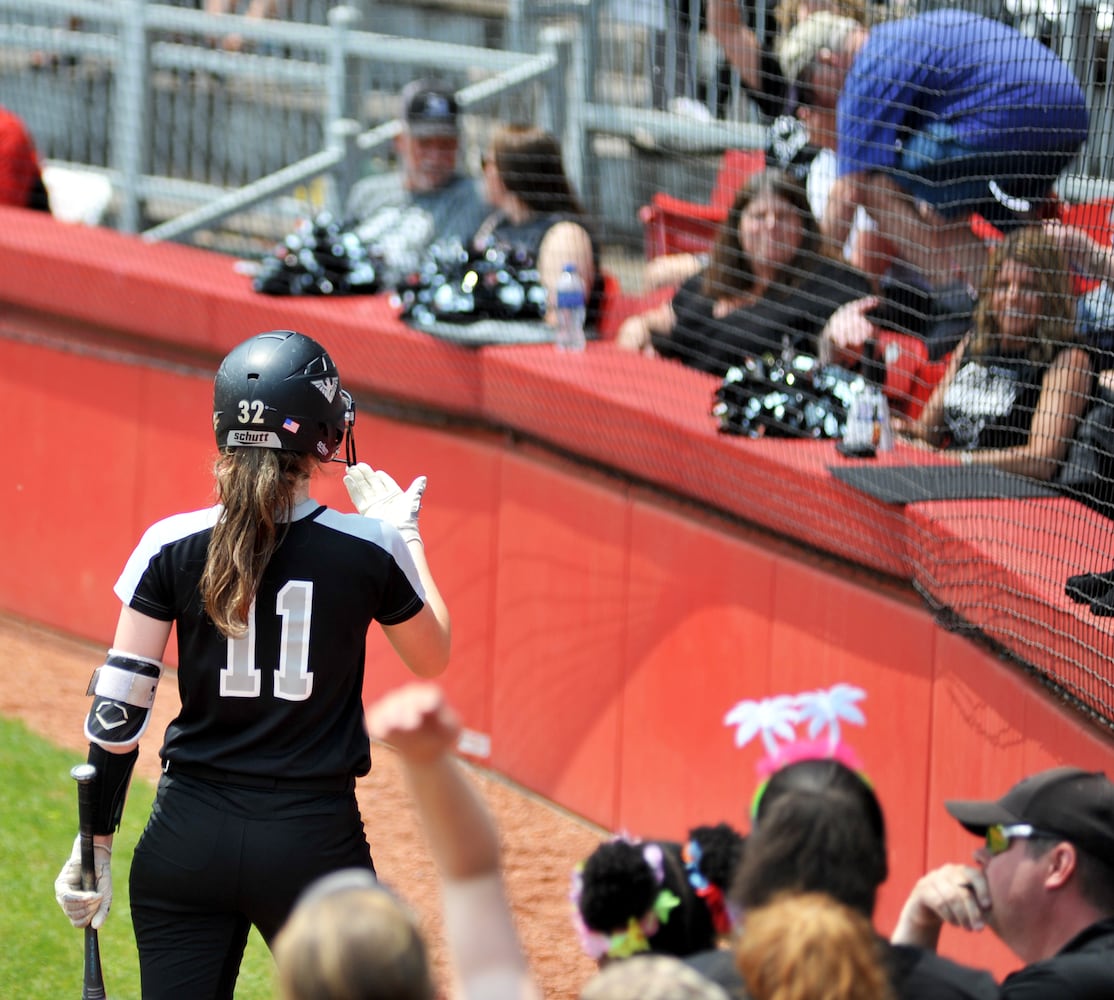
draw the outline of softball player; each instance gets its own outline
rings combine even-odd
[[[135,850],[129,892],[145,997],[231,997],[249,928],[253,923],[270,944],[303,887],[327,872],[351,866],[374,869],[354,793],[355,779],[370,770],[370,749],[361,700],[367,629],[377,620],[402,659],[417,676],[436,676],[448,665],[450,619],[427,565],[417,523],[425,478],[402,491],[388,475],[355,463],[352,403],[327,352],[312,339],[290,330],[258,334],[228,353],[215,378],[213,423],[220,452],[216,467],[218,506],[165,518],[147,530],[114,587],[123,604],[112,647],[90,683],[92,704],[84,727],[97,770],[96,892],[81,892],[78,843],[55,883],[57,899],[75,927],[102,925],[111,903],[110,853],[132,769],[163,668],[161,662],[172,625],[177,627],[181,711],[168,727],[160,753],[165,766],[149,822]],[[361,514],[340,514],[309,498],[310,477],[319,463],[332,461],[347,438],[347,488]]]

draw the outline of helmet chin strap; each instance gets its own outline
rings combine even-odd
[[[334,456],[330,461],[344,464],[349,467],[357,464],[356,446],[354,439],[354,426],[356,415],[355,403],[349,393],[341,390],[346,403],[345,422],[345,455],[343,459]]]

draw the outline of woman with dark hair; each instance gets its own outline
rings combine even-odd
[[[868,920],[872,918],[878,889],[888,877],[886,834],[882,806],[865,776],[836,759],[822,758],[801,760],[777,770],[759,790],[752,805],[752,827],[745,852],[729,892],[730,901],[740,914],[740,937],[746,938],[750,913],[773,902],[784,893],[824,893]],[[877,943],[893,992],[901,1000],[931,996],[937,1000],[989,1000],[997,995],[997,987],[989,974],[961,966],[924,949],[891,945],[878,936]],[[730,984],[721,961],[721,984]]]
[[[497,130],[483,159],[485,197],[496,208],[477,230],[471,241],[473,252],[481,254],[492,250],[505,254],[518,269],[535,268],[547,293],[546,322],[556,323],[556,283],[566,265],[572,264],[584,285],[588,328],[593,327],[598,317],[603,285],[595,243],[588,229],[586,213],[565,171],[560,144],[550,132],[530,126],[511,124]]]
[[[1066,455],[1079,420],[1091,399],[1094,377],[1091,358],[1075,328],[1075,308],[1070,271],[1054,238],[1037,225],[1015,231],[992,252],[976,307],[972,329],[955,350],[943,377],[916,420],[895,419],[894,431],[933,448],[958,450],[961,463],[986,465],[1043,480],[1052,479]]]
[[[866,278],[846,264],[827,255],[802,182],[779,170],[769,169],[755,176],[739,192],[713,246],[708,267],[682,284],[669,302],[627,319],[618,330],[619,348],[644,351],[678,359],[689,366],[720,375],[749,356],[786,350],[815,353],[818,334],[834,311],[844,303],[864,296],[868,290]]]
[[[821,797],[838,794],[848,796],[869,825],[873,839],[884,847],[886,840],[885,821],[880,803],[870,784],[863,775],[841,761],[831,757],[804,759],[778,769],[758,788],[751,806],[751,821],[756,827],[780,798],[791,793]],[[883,870],[879,881],[884,881],[887,873]]]

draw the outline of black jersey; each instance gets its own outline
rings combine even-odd
[[[198,589],[212,529],[221,510],[220,506],[165,518],[147,530],[114,587],[121,602],[147,616],[176,623],[179,656],[178,683],[183,709],[169,725],[160,755],[173,764],[199,764],[247,775],[303,779],[366,774],[370,767],[370,747],[363,717],[362,694],[367,630],[374,619],[387,626],[403,622],[422,610],[425,595],[406,544],[393,526],[376,519],[333,511],[309,499],[296,507],[289,528],[264,572],[243,638],[225,639],[204,611]]]

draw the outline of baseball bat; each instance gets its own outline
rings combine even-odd
[[[94,861],[93,818],[94,805],[93,796],[93,784],[97,771],[94,765],[86,763],[74,766],[71,770],[71,776],[78,784],[78,808],[81,861],[81,879],[83,892],[96,890],[96,878]],[[106,996],[100,955],[98,931],[87,925],[84,930],[84,960],[82,1000],[105,1000]]]

